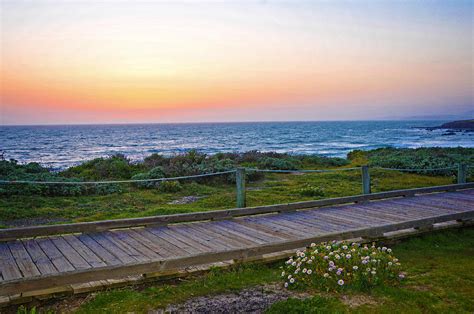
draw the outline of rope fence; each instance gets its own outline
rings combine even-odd
[[[225,171],[185,176],[150,179],[120,180],[104,181],[44,181],[22,180],[0,180],[0,185],[20,184],[43,185],[51,185],[52,188],[58,185],[83,185],[93,186],[110,184],[129,183],[137,183],[160,182],[193,179],[201,178],[205,177],[235,174],[236,190],[237,207],[240,208],[246,207],[246,191],[245,184],[247,172],[278,173],[332,173],[336,172],[360,170],[362,181],[362,194],[371,194],[371,185],[370,170],[400,171],[401,172],[431,172],[447,170],[453,170],[457,169],[457,184],[466,184],[469,170],[474,168],[474,165],[460,164],[456,166],[437,168],[405,169],[384,167],[370,167],[366,165],[360,167],[329,169],[317,169],[285,170],[269,169],[247,168],[242,167]]]
[[[236,173],[238,169],[244,169],[249,172],[276,173],[328,173],[359,170],[363,169],[365,166],[361,167],[342,168],[332,169],[301,169],[287,170],[269,169],[247,168],[241,168],[218,172],[185,176],[149,179],[121,180],[99,181],[44,181],[22,180],[0,180],[0,184],[53,184],[76,185],[84,184],[85,185],[110,184],[131,183],[159,182],[192,179]],[[448,170],[454,170],[459,169],[459,166],[449,166],[451,167],[433,168],[399,168],[377,167],[370,167],[370,169],[375,170],[397,171],[404,172],[430,172]],[[465,169],[474,169],[474,166],[470,165],[465,165]]]

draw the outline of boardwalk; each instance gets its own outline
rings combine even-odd
[[[213,221],[201,221],[135,228],[128,228],[90,232],[53,235],[0,242],[0,296],[76,283],[161,271],[212,262],[253,256],[290,249],[302,247],[313,241],[359,237],[377,237],[388,231],[417,227],[428,227],[435,223],[454,220],[468,220],[474,218],[474,189],[466,189],[458,191],[427,194],[415,196],[373,200],[327,207],[288,211],[291,207],[282,207],[279,213],[237,217]],[[27,232],[61,233],[53,230],[42,231],[33,229]],[[21,230],[17,230],[18,237],[22,236]],[[8,230],[2,235],[8,237]]]

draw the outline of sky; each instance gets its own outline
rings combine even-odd
[[[168,2],[150,1],[42,1],[0,0],[0,124],[46,124],[239,121],[361,120],[433,115],[463,114],[473,109],[473,1],[280,1],[237,1],[215,2],[179,1]]]

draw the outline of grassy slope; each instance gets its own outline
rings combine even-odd
[[[377,288],[365,293],[354,291],[344,291],[345,297],[371,300],[371,304],[363,304],[352,308],[341,301],[343,295],[322,293],[313,290],[314,297],[303,301],[291,300],[278,303],[271,308],[271,313],[320,313],[325,312],[395,313],[474,312],[474,306],[474,252],[474,228],[440,232],[417,238],[410,239],[393,247],[394,251],[406,268],[408,275],[406,282],[400,287]],[[128,288],[99,293],[91,300],[81,306],[78,313],[146,312],[150,309],[163,307],[168,304],[181,302],[189,298],[202,295],[209,295],[238,290],[247,287],[279,281],[279,264],[270,266],[256,265],[236,268],[230,271],[216,270],[197,278],[185,280],[178,284],[163,284],[157,283],[144,289]]]
[[[45,217],[62,219],[68,221],[90,221],[117,218],[136,217],[229,208],[233,208],[235,204],[235,189],[233,185],[216,185],[212,186],[193,183],[185,184],[182,191],[175,193],[164,193],[157,190],[140,190],[134,189],[123,193],[97,196],[57,197],[33,196],[10,196],[0,198],[0,219],[4,225],[8,225],[8,220],[38,218]],[[248,206],[265,205],[322,198],[343,196],[360,194],[361,189],[360,174],[358,170],[333,173],[297,175],[287,174],[267,174],[264,180],[248,184],[247,201]],[[448,184],[453,183],[454,177],[436,177],[375,170],[371,172],[373,192],[407,188]],[[306,185],[323,187],[324,195],[319,197],[302,196],[299,191]],[[171,201],[187,195],[207,196],[199,201],[190,204],[176,205],[167,204]]]

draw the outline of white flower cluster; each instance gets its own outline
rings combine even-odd
[[[352,243],[332,241],[332,242],[319,244],[311,243],[309,247],[302,251],[298,250],[295,255],[287,260],[280,276],[285,280],[284,287],[290,287],[296,284],[311,285],[321,285],[329,289],[333,289],[351,284],[368,285],[372,285],[393,280],[400,280],[405,278],[405,273],[400,272],[400,262],[392,254],[392,249],[385,247],[376,247],[375,244],[361,246],[356,243]]]

